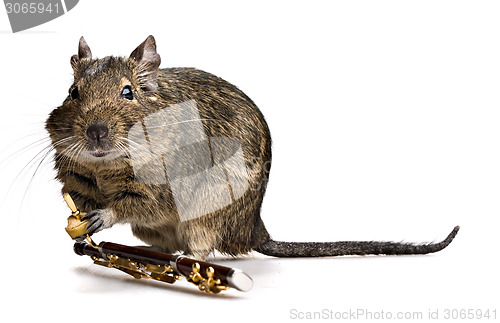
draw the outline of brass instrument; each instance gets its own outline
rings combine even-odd
[[[159,252],[143,248],[134,247],[108,242],[94,243],[86,230],[87,221],[80,221],[85,214],[79,211],[68,193],[64,193],[64,198],[72,212],[68,219],[68,225],[66,229],[71,238],[78,240],[73,247],[76,254],[90,256],[95,264],[120,270],[138,279],[145,278],[153,279],[172,284],[183,277],[189,282],[197,286],[201,291],[216,294],[231,287],[241,291],[249,291],[253,285],[252,279],[241,270],[222,266],[189,258],[181,255],[176,255]]]

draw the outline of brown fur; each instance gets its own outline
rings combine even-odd
[[[202,258],[215,249],[227,254],[234,255],[248,252],[269,239],[259,214],[263,196],[266,188],[268,173],[260,163],[271,160],[271,141],[268,127],[261,113],[253,102],[236,87],[216,76],[193,68],[158,69],[152,80],[141,80],[141,69],[150,68],[133,58],[106,57],[102,59],[91,59],[86,44],[83,39],[80,43],[79,58],[75,55],[71,60],[75,77],[71,90],[78,86],[79,99],[73,101],[68,97],[63,104],[51,113],[46,125],[56,149],[55,161],[57,177],[64,185],[62,191],[70,193],[81,210],[87,212],[94,210],[107,209],[112,211],[115,223],[130,223],[134,234],[143,241],[165,250],[173,251],[182,250]],[[114,146],[119,137],[126,137],[130,127],[152,113],[169,106],[189,100],[196,100],[201,119],[222,120],[218,124],[208,121],[203,124],[208,137],[229,137],[241,141],[248,171],[250,188],[236,202],[213,213],[193,220],[181,222],[168,184],[162,185],[145,184],[135,180],[130,160],[126,155],[107,161],[83,159],[75,153],[79,148],[71,150],[70,146],[79,141],[84,149],[88,149],[86,130],[93,123],[105,123],[109,129],[108,148]],[[119,97],[124,84],[131,84],[136,100],[130,101]],[[144,89],[140,84],[157,82],[150,89]],[[76,139],[57,144],[60,140],[74,135]],[[155,43],[151,36],[146,42]]]
[[[260,210],[266,188],[271,160],[271,136],[263,116],[255,104],[236,87],[216,76],[193,68],[177,68],[159,69],[160,61],[154,38],[150,35],[128,58],[112,57],[93,59],[90,49],[82,36],[77,54],[70,59],[74,72],[74,81],[69,95],[61,106],[52,111],[46,123],[55,151],[55,165],[58,179],[64,184],[62,190],[71,194],[80,210],[88,212],[89,232],[94,233],[118,223],[130,223],[134,234],[143,241],[166,252],[183,251],[199,258],[204,258],[215,249],[230,256],[246,253],[253,249],[268,255],[284,257],[291,256],[295,257],[379,254],[419,254],[435,252],[444,248],[452,241],[458,231],[457,226],[443,242],[427,244],[407,244],[387,242],[360,242],[308,243],[278,242],[271,239],[260,217]],[[245,166],[245,179],[249,184],[243,195],[233,199],[233,203],[205,215],[186,221],[181,221],[169,182],[162,184],[151,184],[137,179],[128,150],[133,149],[125,140],[130,129],[155,112],[189,101],[196,102],[206,138],[231,138],[241,145]],[[178,139],[175,131],[162,145],[169,146]],[[181,158],[168,159],[182,170],[185,166]],[[131,87],[133,99],[123,96],[124,87]],[[147,165],[151,161],[144,157]],[[227,182],[222,184],[229,186],[229,176]]]

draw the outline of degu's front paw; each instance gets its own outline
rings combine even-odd
[[[96,209],[86,214],[81,221],[88,220],[87,229],[87,233],[90,235],[111,227],[112,227],[115,222],[113,212],[109,209]]]

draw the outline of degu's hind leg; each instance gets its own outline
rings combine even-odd
[[[189,257],[199,260],[204,260],[215,250],[217,239],[217,231],[212,229],[208,226],[197,219],[195,220],[178,223],[177,234],[178,240],[183,243],[184,254]]]
[[[174,253],[179,251],[183,251],[183,246],[179,242],[177,238],[176,228],[173,226],[163,226],[153,229],[140,226],[136,225],[132,225],[132,233],[139,239],[150,245],[149,248],[155,251],[170,253]]]

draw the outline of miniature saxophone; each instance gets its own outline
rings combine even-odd
[[[64,198],[73,213],[68,219],[66,230],[73,239],[78,240],[73,247],[76,254],[90,256],[95,264],[117,269],[130,275],[137,279],[147,278],[172,284],[185,277],[187,281],[195,285],[202,291],[209,293],[216,294],[231,287],[241,291],[249,291],[253,285],[252,279],[241,270],[197,260],[180,255],[176,255],[159,252],[148,249],[128,246],[109,242],[102,242],[96,245],[86,232],[86,221],[81,222],[81,218],[84,214],[77,209],[69,194],[64,194]]]

